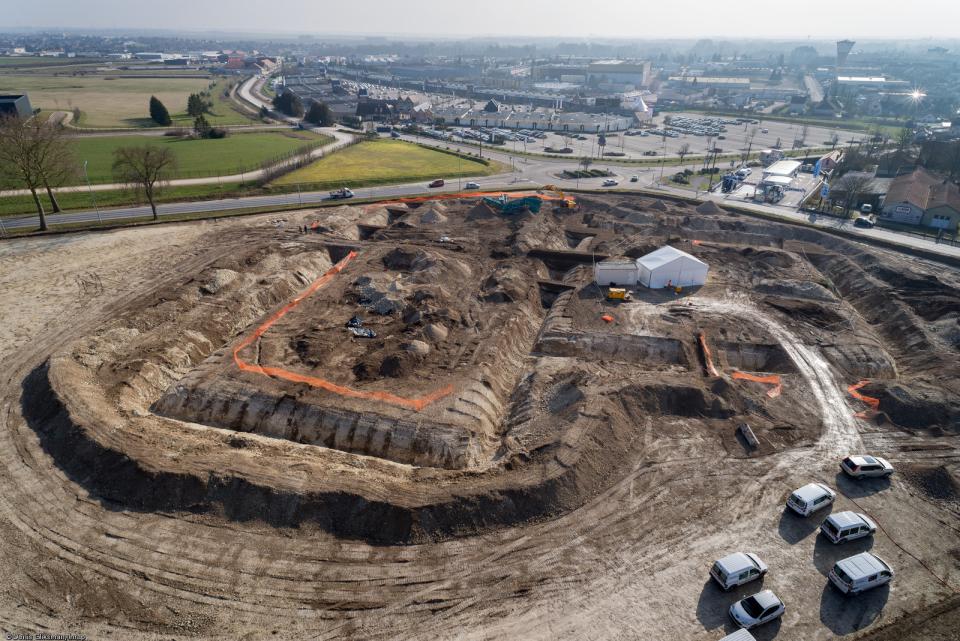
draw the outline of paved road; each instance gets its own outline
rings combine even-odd
[[[483,156],[505,164],[511,171],[492,176],[450,179],[444,187],[436,190],[429,190],[424,182],[354,189],[357,198],[387,198],[434,192],[456,192],[468,181],[479,182],[481,190],[490,190],[531,187],[553,184],[563,189],[603,189],[603,178],[572,180],[559,177],[562,170],[572,168],[573,160],[568,158],[535,158],[511,155],[508,150],[483,148]],[[655,190],[664,194],[713,200],[721,204],[725,203],[792,221],[801,221],[828,229],[842,228],[849,233],[960,258],[960,248],[885,229],[862,229],[830,217],[812,217],[791,207],[755,203],[719,193],[697,193],[674,187],[657,185],[662,168],[618,166],[614,163],[599,162],[594,166],[611,169],[619,180],[617,191]],[[161,218],[189,213],[226,211],[258,207],[298,205],[315,205],[325,201],[329,195],[325,190],[308,192],[158,205],[158,213]],[[98,221],[98,212],[92,210],[47,215],[50,225]],[[107,221],[150,216],[149,206],[101,210],[99,220]],[[432,146],[476,153],[477,147],[444,141],[404,136],[402,138]],[[1,219],[4,227],[11,230],[35,227],[39,224],[36,216]],[[662,169],[663,176],[675,172],[677,168],[668,166]],[[638,182],[629,182],[633,174],[638,177]],[[241,90],[252,86],[245,83]]]

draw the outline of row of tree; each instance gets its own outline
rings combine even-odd
[[[45,209],[39,193],[46,191],[53,213],[61,210],[54,191],[78,176],[79,166],[73,155],[70,140],[62,126],[41,121],[38,117],[27,120],[12,116],[2,116],[0,120],[0,179],[7,184],[21,185],[31,193],[38,215],[41,230],[48,230]],[[158,218],[155,200],[160,190],[176,170],[176,157],[168,147],[155,145],[119,147],[114,153],[112,169],[115,179],[128,190],[144,197],[150,204],[154,220]]]
[[[273,107],[287,116],[300,118],[312,124],[319,126],[332,126],[335,122],[332,111],[326,103],[311,99],[306,109],[302,101],[296,94],[289,90],[284,90],[273,98]]]

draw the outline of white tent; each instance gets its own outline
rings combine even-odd
[[[636,263],[631,260],[607,260],[595,264],[595,280],[598,285],[602,287],[609,286],[635,286],[638,281],[638,268]]]
[[[681,286],[685,287],[702,285],[705,283],[708,271],[708,264],[687,253],[669,246],[665,246],[640,258],[636,262],[638,269],[638,283],[654,289],[669,286]]]

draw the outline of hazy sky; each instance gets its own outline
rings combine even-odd
[[[604,0],[600,1],[548,0],[312,0],[308,1],[228,0],[1,0],[8,7],[0,13],[0,27],[145,28],[313,34],[328,33],[461,36],[470,35],[508,35],[639,38],[696,37],[885,38],[960,38],[960,0],[749,0]]]

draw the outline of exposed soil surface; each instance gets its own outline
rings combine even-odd
[[[939,639],[951,629],[960,582],[960,274],[952,269],[803,229],[673,202],[622,196],[581,198],[580,207],[507,217],[471,201],[358,207],[16,241],[0,245],[0,353],[6,369],[0,385],[0,504],[3,630],[10,633],[75,633],[98,638],[604,639],[637,638],[713,640],[732,630],[725,609],[759,584],[723,594],[707,578],[711,561],[737,550],[757,552],[771,568],[763,583],[788,603],[784,619],[755,631],[757,639]],[[639,256],[666,243],[689,252],[711,265],[707,285],[680,292],[637,289],[629,301],[610,301],[591,281],[595,255]],[[875,537],[836,547],[816,534],[829,509],[803,520],[782,510],[788,492],[813,480],[838,490],[835,509],[867,512],[880,525]],[[830,588],[825,575],[836,560],[869,549],[887,560],[898,573],[891,586],[846,599]],[[839,458],[856,452],[885,456],[899,469],[893,480],[853,481],[838,473]],[[749,424],[760,444],[750,448],[735,428]]]

